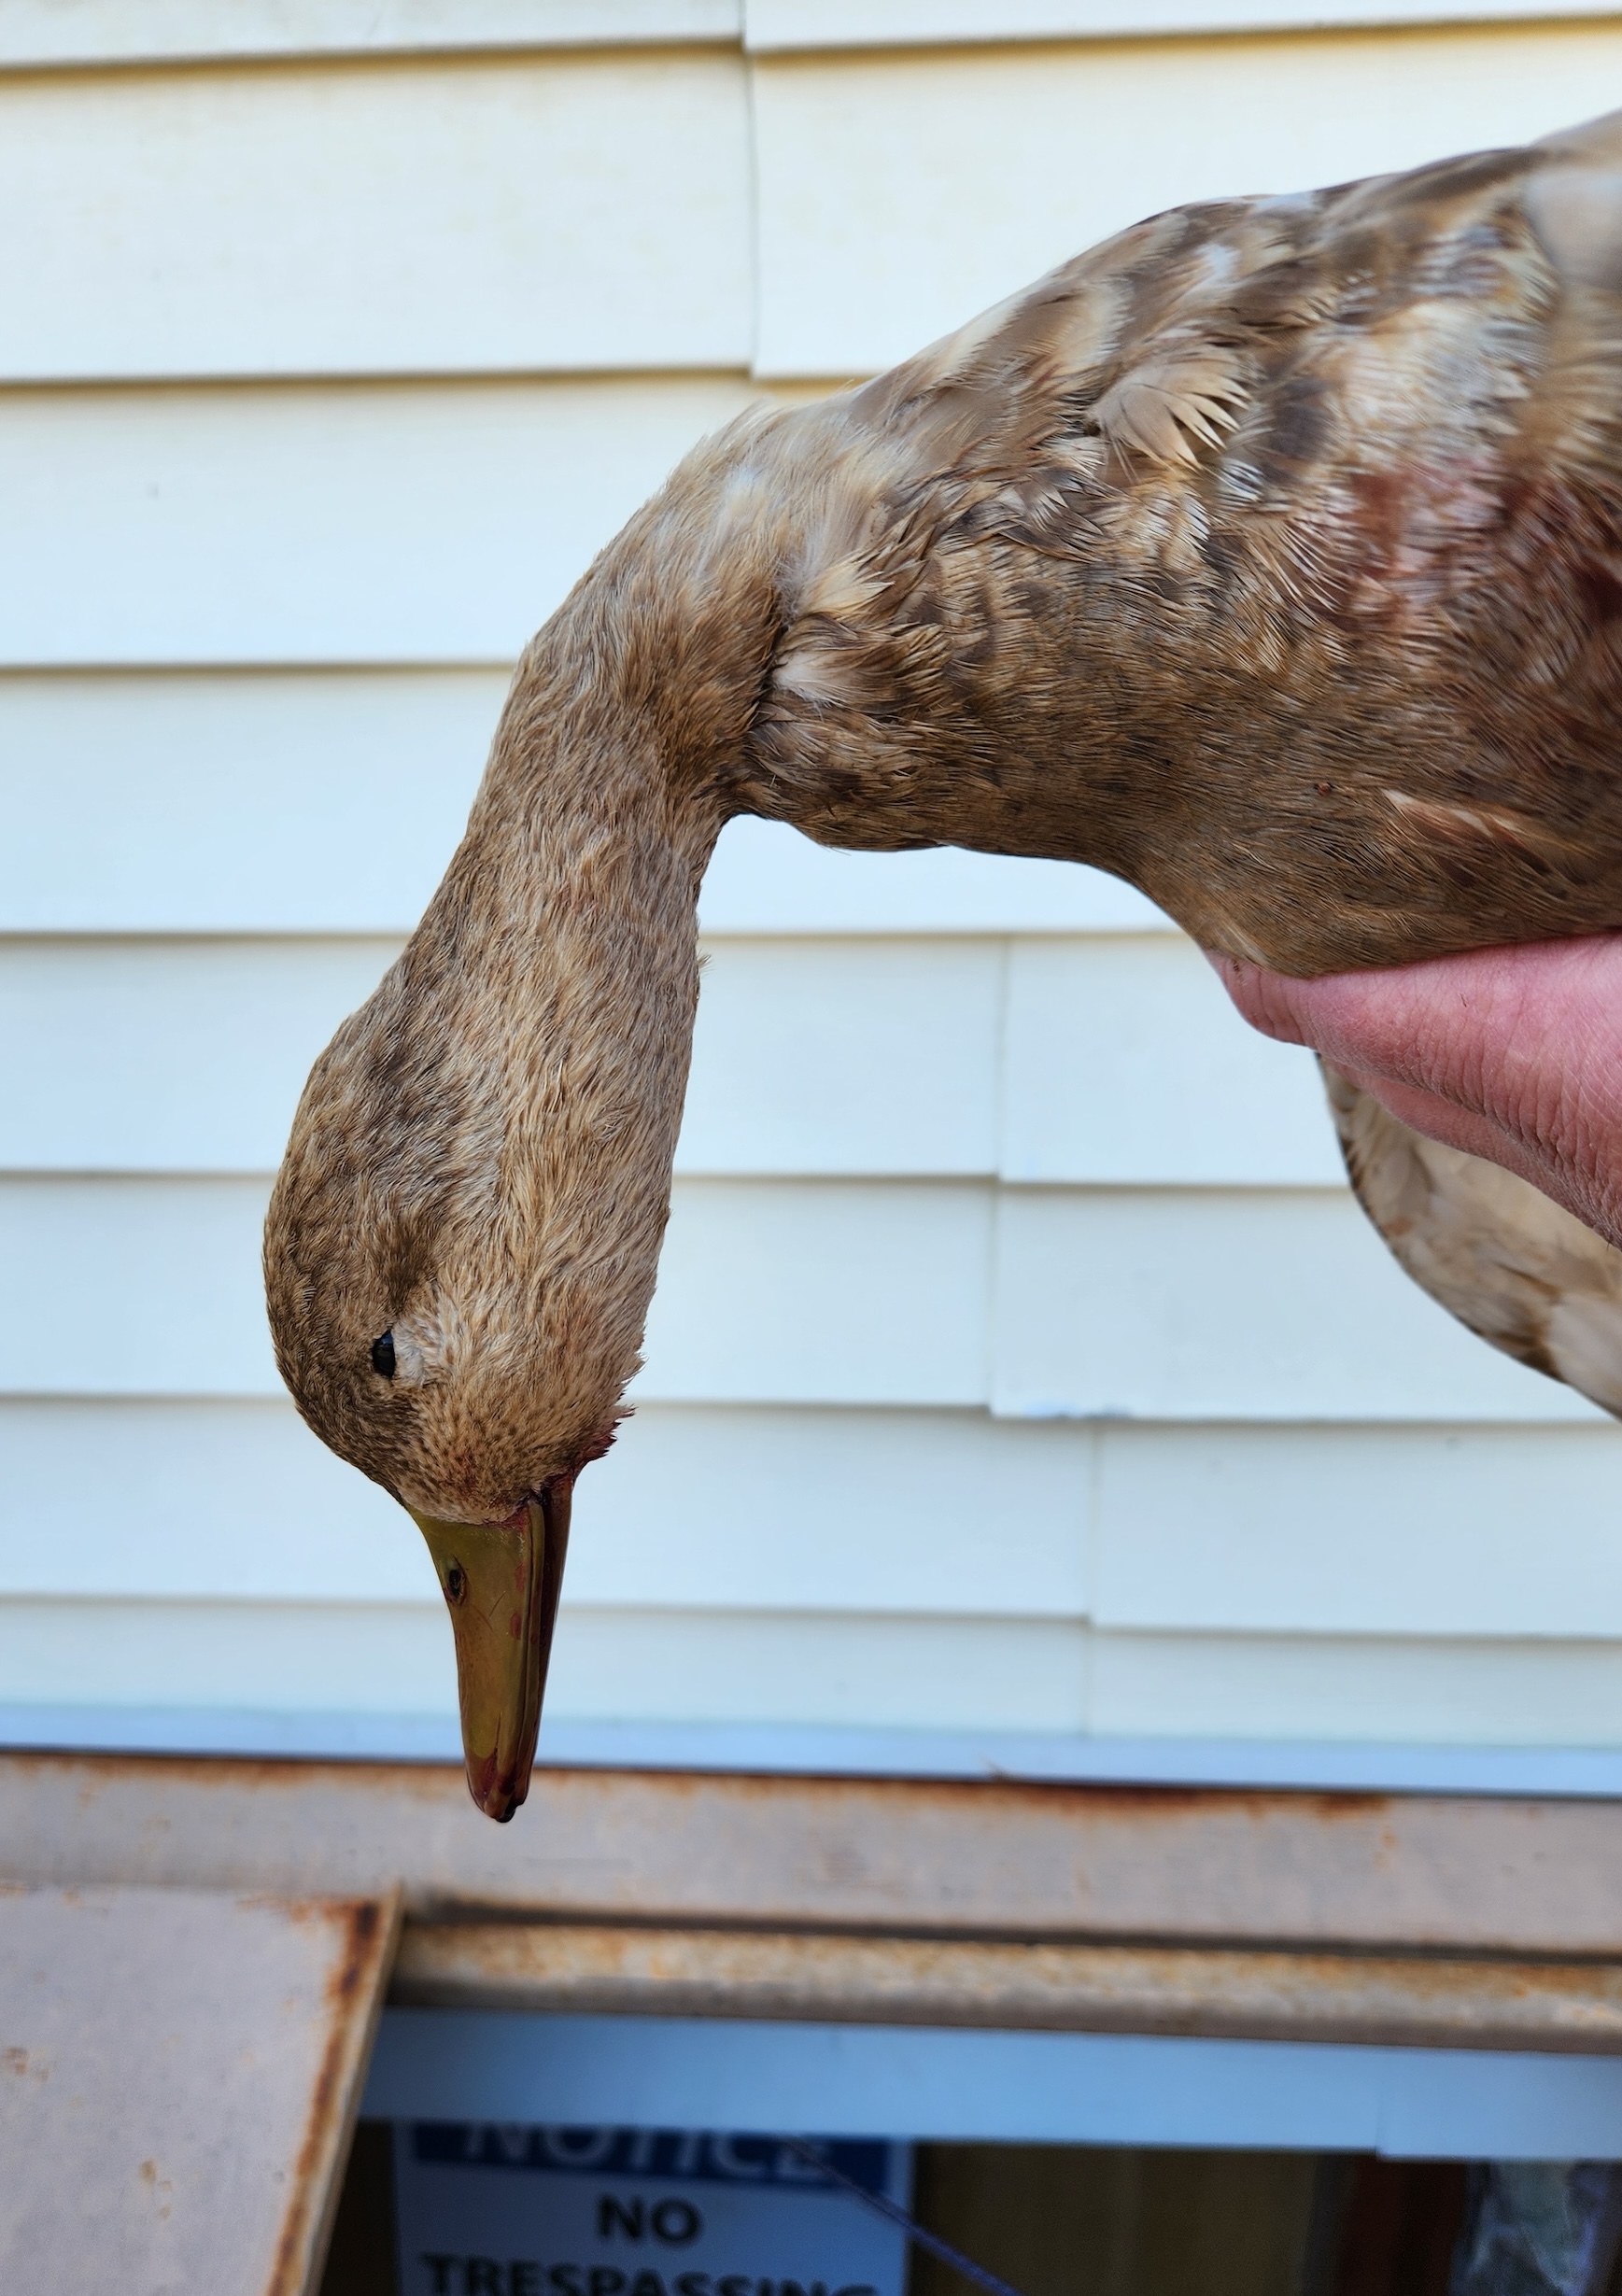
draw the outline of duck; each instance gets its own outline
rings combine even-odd
[[[267,1301],[279,1371],[308,1425],[416,1517],[450,1610],[469,1790],[490,1818],[510,1819],[529,1781],[578,1476],[614,1439],[655,1284],[696,1014],[698,888],[723,824],[752,813],[838,848],[891,852],[941,845],[1088,864],[1135,884],[1214,957],[1305,977],[1618,927],[1622,909],[1622,112],[1569,133],[1321,190],[1191,204],[1135,224],[879,377],[808,404],[754,410],[694,449],[595,562],[521,655],[462,842],[401,957],[315,1063],[296,1112],[264,1229]],[[1622,1413],[1622,1251],[1517,1177],[1423,1138],[1333,1072],[1330,1101],[1358,1196],[1408,1273],[1481,1336]]]

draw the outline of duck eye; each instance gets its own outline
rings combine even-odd
[[[385,1379],[393,1379],[396,1372],[396,1353],[391,1330],[384,1333],[372,1344],[369,1356],[374,1371]]]

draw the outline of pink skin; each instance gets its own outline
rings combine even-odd
[[[1502,1165],[1530,1181],[1618,1247],[1622,1247],[1622,932],[1589,938],[1489,950],[1395,968],[1295,980],[1223,956],[1210,959],[1243,1017],[1270,1037],[1309,1046],[1416,1130]]]

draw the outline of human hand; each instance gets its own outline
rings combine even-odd
[[[1309,1046],[1411,1127],[1452,1147],[1489,1159],[1530,1181],[1622,1248],[1622,932],[1590,937],[1487,950],[1401,967],[1296,980],[1221,955],[1210,959],[1244,1017],[1268,1036]]]

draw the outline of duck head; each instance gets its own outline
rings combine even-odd
[[[452,1617],[469,1786],[482,1810],[504,1821],[524,1797],[534,1751],[576,1477],[611,1442],[639,1353],[664,1227],[697,1002],[697,886],[726,809],[720,761],[738,753],[770,635],[754,630],[735,552],[717,566],[667,489],[542,632],[520,665],[464,841],[403,955],[316,1063],[299,1106],[266,1222],[264,1274],[278,1366],[303,1416],[327,1444],[397,1497],[426,1537]]]
[[[514,824],[492,844],[488,819],[464,851],[402,959],[317,1063],[299,1107],[266,1225],[267,1295],[279,1365],[303,1416],[329,1444],[390,1491],[414,1516],[429,1546],[453,1623],[468,1782],[481,1809],[504,1821],[524,1797],[536,1740],[576,1476],[609,1445],[638,1354],[663,1228],[696,989],[694,951],[650,921],[692,904],[692,870],[668,838],[574,854],[565,880],[542,890],[496,853],[534,849]],[[519,929],[508,908],[540,898],[545,930]],[[614,986],[635,981],[638,1026]]]

